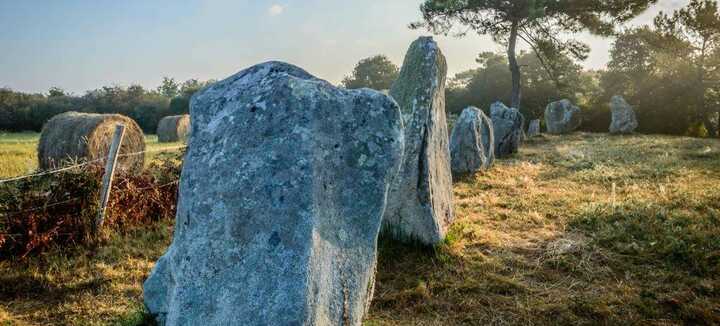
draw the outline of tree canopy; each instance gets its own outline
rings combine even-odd
[[[649,133],[663,133],[685,135],[701,135],[718,136],[718,109],[720,105],[720,70],[720,48],[718,43],[720,35],[720,18],[716,1],[706,0],[692,0],[687,6],[671,14],[661,13],[656,17],[652,26],[644,26],[628,30],[618,35],[611,52],[611,59],[608,65],[608,70],[601,77],[603,94],[597,99],[599,103],[606,102],[613,95],[623,95],[636,106],[640,123],[639,131]],[[606,116],[604,112],[598,116]]]
[[[361,60],[356,66],[350,76],[348,76],[342,81],[342,85],[347,89],[368,88],[378,90],[387,90],[397,78],[399,73],[399,68],[384,55],[378,55]]]
[[[657,16],[654,22],[655,28],[663,42],[661,50],[666,52],[675,51],[667,54],[678,54],[691,65],[690,70],[694,73],[693,88],[694,105],[696,113],[708,133],[712,136],[717,136],[720,129],[718,125],[717,116],[720,111],[716,100],[719,89],[720,76],[718,76],[720,65],[720,15],[716,1],[710,0],[691,0],[688,6],[676,11],[671,16],[663,13]]]
[[[182,114],[187,113],[189,109],[190,96],[213,81],[202,82],[192,79],[180,84],[171,78],[165,78],[162,85],[154,90],[149,90],[139,85],[132,85],[127,87],[115,86],[107,86],[87,92],[81,96],[69,94],[60,88],[54,87],[45,94],[29,94],[18,92],[5,88],[0,88],[0,130],[7,131],[40,131],[44,123],[53,116],[68,111],[75,111],[99,113],[119,113],[134,119],[146,133],[155,133],[158,121],[167,115]]]
[[[546,105],[550,102],[566,98],[582,105],[589,103],[592,97],[599,92],[599,87],[593,74],[582,70],[581,66],[571,62],[568,58],[562,59],[567,62],[557,74],[566,87],[558,88],[555,82],[551,79],[535,54],[531,52],[522,52],[518,57],[518,62],[524,67],[523,74],[523,83],[525,87],[524,105],[521,109],[522,113],[529,119],[541,119]],[[452,114],[458,114],[466,107],[471,105],[487,110],[493,102],[500,101],[507,102],[511,96],[511,79],[507,71],[507,57],[500,53],[485,52],[480,54],[476,60],[480,67],[457,74],[448,84],[447,93],[447,111]]]
[[[624,22],[636,16],[658,0],[512,0],[425,0],[420,8],[424,21],[412,24],[411,28],[425,28],[434,33],[446,35],[450,33],[461,36],[472,30],[480,34],[492,36],[495,41],[506,45],[508,61],[512,79],[511,106],[521,108],[521,72],[516,56],[516,47],[519,38],[531,47],[544,67],[556,82],[555,70],[560,66],[559,58],[567,57],[580,60],[585,59],[589,50],[588,46],[573,38],[565,38],[561,35],[586,31],[600,35],[612,35],[616,24]]]

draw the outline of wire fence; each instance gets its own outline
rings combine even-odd
[[[5,179],[0,179],[0,185],[7,183],[13,182],[36,177],[61,173],[85,167],[92,164],[105,162],[108,158],[101,158],[67,166],[60,168],[33,173]],[[16,211],[0,211],[0,216],[7,217],[11,217],[22,214],[44,210],[61,205],[73,203],[83,199],[83,197],[77,197],[44,205]],[[126,157],[152,153],[168,152],[179,151],[188,147],[184,145],[182,146],[168,147],[152,149],[139,152],[120,154],[119,157]],[[120,191],[114,193],[119,194],[126,193],[132,191],[142,191],[160,189],[177,184],[181,180],[177,179],[170,182],[160,185]],[[0,233],[0,235],[10,235],[8,234]]]
[[[22,214],[45,210],[54,207],[79,201],[83,199],[83,197],[76,197],[70,199],[56,202],[19,211],[0,211],[0,216],[7,217],[11,217],[16,216]],[[174,185],[179,184],[180,180],[176,178],[176,180],[161,185],[146,187],[124,190],[112,192],[115,194],[121,194],[128,193],[134,191],[141,191],[161,189]],[[1,232],[0,235],[4,235]]]
[[[81,168],[91,164],[98,163],[103,163],[108,159],[104,157],[101,158],[76,164],[54,169],[41,171],[35,173],[24,175],[14,177],[5,179],[0,179],[0,184],[36,177],[65,172],[75,169]],[[135,156],[143,154],[157,153],[162,152],[170,152],[180,150],[188,147],[184,144],[183,146],[167,147],[154,149],[131,153],[121,154],[117,156],[122,157],[126,157]]]
[[[156,186],[146,187],[135,189],[133,190],[137,191],[142,191],[149,190],[160,189],[174,185],[179,184],[179,179],[159,186]],[[129,190],[118,192],[121,193],[129,192]]]
[[[95,163],[104,162],[107,158],[98,159],[81,163],[63,167],[55,169],[47,170],[25,175],[10,178],[6,179],[0,179],[0,184],[27,179],[30,178],[60,173],[79,168]]]
[[[127,157],[150,153],[167,152],[175,151],[187,148],[187,145],[181,145],[183,146],[167,147],[161,148],[143,151],[140,152],[128,153],[117,155],[120,157]]]

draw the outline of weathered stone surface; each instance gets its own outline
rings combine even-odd
[[[522,138],[522,123],[523,119],[522,115],[517,109],[509,108],[499,101],[491,105],[491,113],[490,117],[492,121],[493,125],[495,148],[495,155],[498,157],[504,157],[517,152]]]
[[[475,107],[467,107],[462,113],[455,123],[450,140],[450,147],[452,171],[454,175],[460,175],[488,169],[492,166],[494,159],[494,139],[492,121],[479,109]]]
[[[278,62],[268,62],[247,69],[211,86],[193,97],[191,105],[192,131],[183,168],[173,243],[158,262],[144,286],[145,305],[160,323],[170,325],[360,325],[372,292],[376,256],[376,246],[389,184],[399,169],[403,147],[402,123],[399,109],[392,98],[371,90],[343,90],[312,76],[298,67]]]
[[[520,132],[521,130],[520,137],[520,145],[522,145],[522,144],[529,136],[526,135],[526,130],[527,122],[523,114],[522,113],[520,114],[521,120],[521,125]]]
[[[634,132],[639,125],[634,110],[625,100],[622,96],[616,96],[618,95],[612,97],[610,104],[612,118],[609,130],[611,134],[629,134]]]
[[[431,37],[421,37],[410,46],[398,79],[391,88],[390,94],[400,106],[405,127],[405,153],[398,178],[393,182],[388,198],[388,204],[384,218],[383,232],[398,240],[434,246],[445,238],[448,227],[454,220],[452,200],[453,196],[448,134],[445,112],[445,86],[447,67],[445,58]]]
[[[563,100],[550,103],[546,108],[545,113],[545,117],[547,132],[551,134],[566,134],[575,131],[581,125],[582,121],[581,112],[580,108],[574,105],[568,99],[563,99]]]
[[[529,137],[535,137],[541,134],[540,126],[540,120],[536,119],[530,122],[527,135]]]

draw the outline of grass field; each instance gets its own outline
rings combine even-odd
[[[567,136],[543,136],[527,142],[516,157],[500,160],[491,171],[469,176],[455,183],[455,205],[457,218],[445,244],[434,250],[421,250],[381,241],[375,296],[366,325],[522,325],[631,324],[635,325],[720,324],[720,141],[660,136],[610,137],[606,135],[581,133]],[[56,251],[29,260],[0,263],[0,324],[25,325],[67,324],[76,325],[138,325],[144,321],[141,284],[170,241],[173,226],[165,223],[114,235],[110,241],[95,252]],[[18,141],[33,138],[22,134]]]
[[[38,166],[37,157],[37,145],[41,134],[29,132],[27,133],[0,133],[0,178],[7,178],[27,174],[36,170]],[[156,135],[146,135],[146,150],[153,150],[165,148],[172,148],[183,144],[180,143],[158,143]],[[151,153],[146,156],[146,163],[151,162],[156,156],[162,154]]]

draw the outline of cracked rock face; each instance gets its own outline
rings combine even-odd
[[[634,132],[639,125],[634,110],[625,100],[622,96],[616,96],[618,95],[612,97],[610,104],[612,118],[609,130],[610,134],[629,134]]]
[[[447,69],[446,59],[431,37],[422,37],[412,43],[406,55],[399,77],[390,90],[390,94],[400,106],[405,127],[405,153],[398,177],[392,185],[388,197],[388,204],[384,218],[383,232],[397,240],[432,246],[444,240],[448,227],[454,220],[452,201],[453,195],[447,125],[445,113],[445,85]]]
[[[537,120],[532,120],[529,125],[527,136],[530,137],[535,137],[539,135],[540,135],[541,131],[540,126],[540,120],[536,119]]]
[[[388,96],[369,90],[343,90],[312,76],[298,67],[278,62],[269,62],[249,68],[194,95],[191,103],[192,131],[183,168],[173,243],[157,263],[144,287],[145,305],[160,323],[167,325],[360,325],[372,292],[376,255],[376,245],[390,180],[397,175],[403,150],[402,122],[398,105]]]
[[[566,134],[574,131],[579,128],[582,122],[581,112],[580,108],[574,105],[568,99],[563,99],[563,100],[550,103],[546,108],[545,113],[545,117],[547,132],[551,134]]]
[[[491,118],[493,125],[495,148],[495,155],[498,157],[505,157],[517,152],[523,136],[522,124],[523,120],[522,114],[516,108],[509,108],[499,101],[491,105]]]
[[[494,139],[492,121],[479,109],[475,107],[467,107],[462,113],[456,122],[452,132],[450,143],[451,161],[452,171],[454,175],[461,175],[489,169],[494,161]]]

